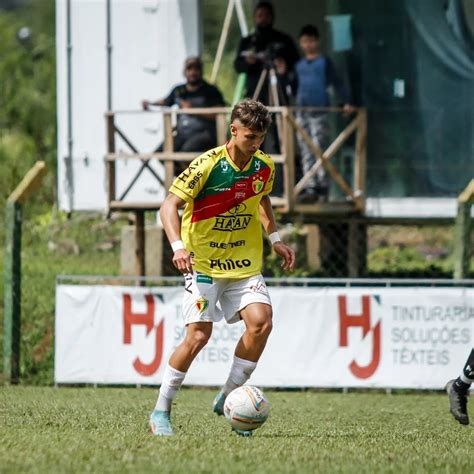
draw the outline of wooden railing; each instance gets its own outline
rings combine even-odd
[[[281,197],[272,197],[272,204],[283,213],[336,214],[364,213],[366,192],[365,192],[367,116],[366,109],[359,108],[350,122],[338,135],[326,150],[322,151],[295,119],[295,113],[301,110],[322,113],[343,113],[341,108],[314,108],[268,107],[276,115],[281,153],[271,155],[275,163],[282,165],[283,183],[283,192]],[[163,115],[164,129],[164,144],[162,152],[142,153],[133,144],[124,132],[117,125],[115,119],[117,115],[137,113],[137,111],[119,111],[106,113],[108,150],[106,158],[108,189],[108,202],[109,210],[142,211],[159,209],[162,203],[158,201],[134,203],[126,202],[125,197],[136,182],[141,172],[146,168],[152,173],[160,184],[168,189],[174,178],[174,162],[189,162],[197,156],[198,152],[186,153],[173,150],[173,135],[172,118],[173,114],[207,114],[212,113],[216,115],[217,140],[220,145],[226,141],[230,108],[211,108],[178,109],[164,108],[160,111]],[[298,203],[298,197],[311,177],[315,175],[320,167],[324,168],[332,180],[342,191],[344,196],[343,200],[320,203]],[[355,143],[352,184],[349,184],[331,160],[354,132],[356,136]],[[300,134],[318,160],[311,169],[296,183],[295,142],[295,134]],[[117,196],[116,181],[116,160],[139,160],[143,163],[138,174],[134,177],[121,196]],[[130,149],[130,153],[116,152],[115,139],[118,134]],[[160,161],[165,169],[163,178],[149,165],[152,159]]]

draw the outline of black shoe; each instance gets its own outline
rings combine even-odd
[[[465,425],[469,425],[469,419],[467,409],[467,392],[461,391],[459,392],[454,389],[454,384],[455,380],[453,379],[447,383],[446,388],[449,400],[450,411],[453,416],[460,424]]]

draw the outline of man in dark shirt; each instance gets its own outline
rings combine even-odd
[[[255,31],[250,35],[241,39],[237,55],[234,62],[234,66],[237,72],[242,73],[247,73],[247,84],[246,97],[253,97],[262,71],[266,65],[270,65],[274,66],[278,77],[281,69],[280,64],[285,62],[285,74],[291,73],[294,65],[299,58],[298,51],[295,44],[290,36],[273,28],[274,18],[274,10],[271,3],[262,1],[257,4],[254,11],[254,19]],[[269,104],[268,89],[268,81],[265,81],[260,93],[256,98],[267,105]],[[278,78],[280,85],[286,81],[286,77]]]
[[[184,75],[187,82],[174,87],[168,96],[155,102],[143,101],[142,106],[147,111],[150,105],[172,106],[176,105],[182,108],[194,108],[224,106],[224,101],[221,93],[216,87],[206,82],[203,78],[203,66],[200,57],[191,57],[185,60]],[[194,114],[178,114],[177,129],[174,138],[174,151],[197,152],[212,148],[217,145],[215,114],[198,115]],[[157,151],[161,151],[164,146],[160,146]]]
[[[247,73],[247,80],[245,97],[254,98],[267,105],[290,105],[294,86],[292,79],[294,65],[299,58],[299,53],[293,40],[288,35],[273,28],[275,16],[273,5],[267,1],[259,1],[255,7],[253,18],[255,30],[252,34],[241,39],[234,63],[235,70],[239,73]],[[280,145],[275,120],[267,133],[262,149],[267,153],[280,153]],[[271,79],[267,76],[257,94],[255,93],[264,68],[274,68],[277,81],[278,104],[274,100],[270,100],[271,96],[269,86]],[[281,195],[283,189],[282,166],[277,164],[276,169],[275,185],[273,189],[274,195]]]

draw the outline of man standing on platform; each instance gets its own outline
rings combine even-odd
[[[239,73],[247,73],[247,80],[246,97],[253,97],[263,70],[267,65],[275,68],[280,87],[280,100],[281,92],[286,93],[287,75],[292,72],[294,64],[299,60],[299,54],[295,44],[290,36],[273,28],[275,13],[271,2],[261,1],[256,6],[254,10],[254,17],[255,31],[247,37],[242,38],[237,53],[234,63],[235,70]],[[257,99],[267,105],[269,104],[269,93],[268,86],[269,80],[265,80]],[[281,101],[280,105],[288,105]]]

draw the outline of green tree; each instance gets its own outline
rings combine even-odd
[[[55,58],[54,25],[54,1],[40,0],[27,5],[23,8],[12,12],[0,12],[0,169],[0,191],[3,199],[9,194],[32,164],[39,159],[47,161],[51,171],[55,169],[56,143]],[[52,186],[48,186],[42,200],[52,202],[54,194]]]

